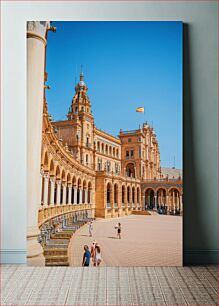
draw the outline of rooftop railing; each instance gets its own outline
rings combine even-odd
[[[120,133],[125,134],[130,134],[135,133],[139,130],[130,130],[128,131],[123,131]]]

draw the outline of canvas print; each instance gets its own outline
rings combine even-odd
[[[182,266],[183,191],[182,148],[182,22],[172,21],[161,22],[129,21],[28,21],[27,26],[27,137],[28,144],[27,161],[27,260],[29,265],[54,266],[79,266],[96,268],[108,266]]]

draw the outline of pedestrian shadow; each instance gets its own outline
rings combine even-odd
[[[119,239],[116,237],[108,237],[106,238],[113,239]]]

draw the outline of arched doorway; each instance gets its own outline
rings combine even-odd
[[[145,193],[145,209],[153,209],[155,206],[155,198],[154,196],[155,194],[153,189],[150,188],[146,190]]]
[[[128,163],[126,166],[126,173],[128,177],[132,177],[135,178],[135,165],[132,163]]]
[[[157,190],[157,208],[162,208],[166,206],[166,190],[163,188],[161,188]]]
[[[180,215],[181,210],[180,195],[179,190],[175,188],[173,188],[169,190],[169,213],[173,215]]]
[[[112,186],[109,182],[107,185],[107,208],[111,208],[111,202],[112,190]]]

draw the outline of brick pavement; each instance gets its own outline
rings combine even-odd
[[[70,241],[69,250],[69,256],[70,266],[81,266],[84,244],[86,244],[90,247],[95,238],[101,247],[103,261],[100,266],[178,266],[182,265],[182,217],[178,216],[169,216],[154,214],[150,216],[144,216],[132,215],[119,218],[95,220],[94,224],[93,237],[88,237],[88,226],[86,225],[79,229]],[[122,225],[122,239],[120,240],[116,238],[116,231],[114,227],[119,221]]]

